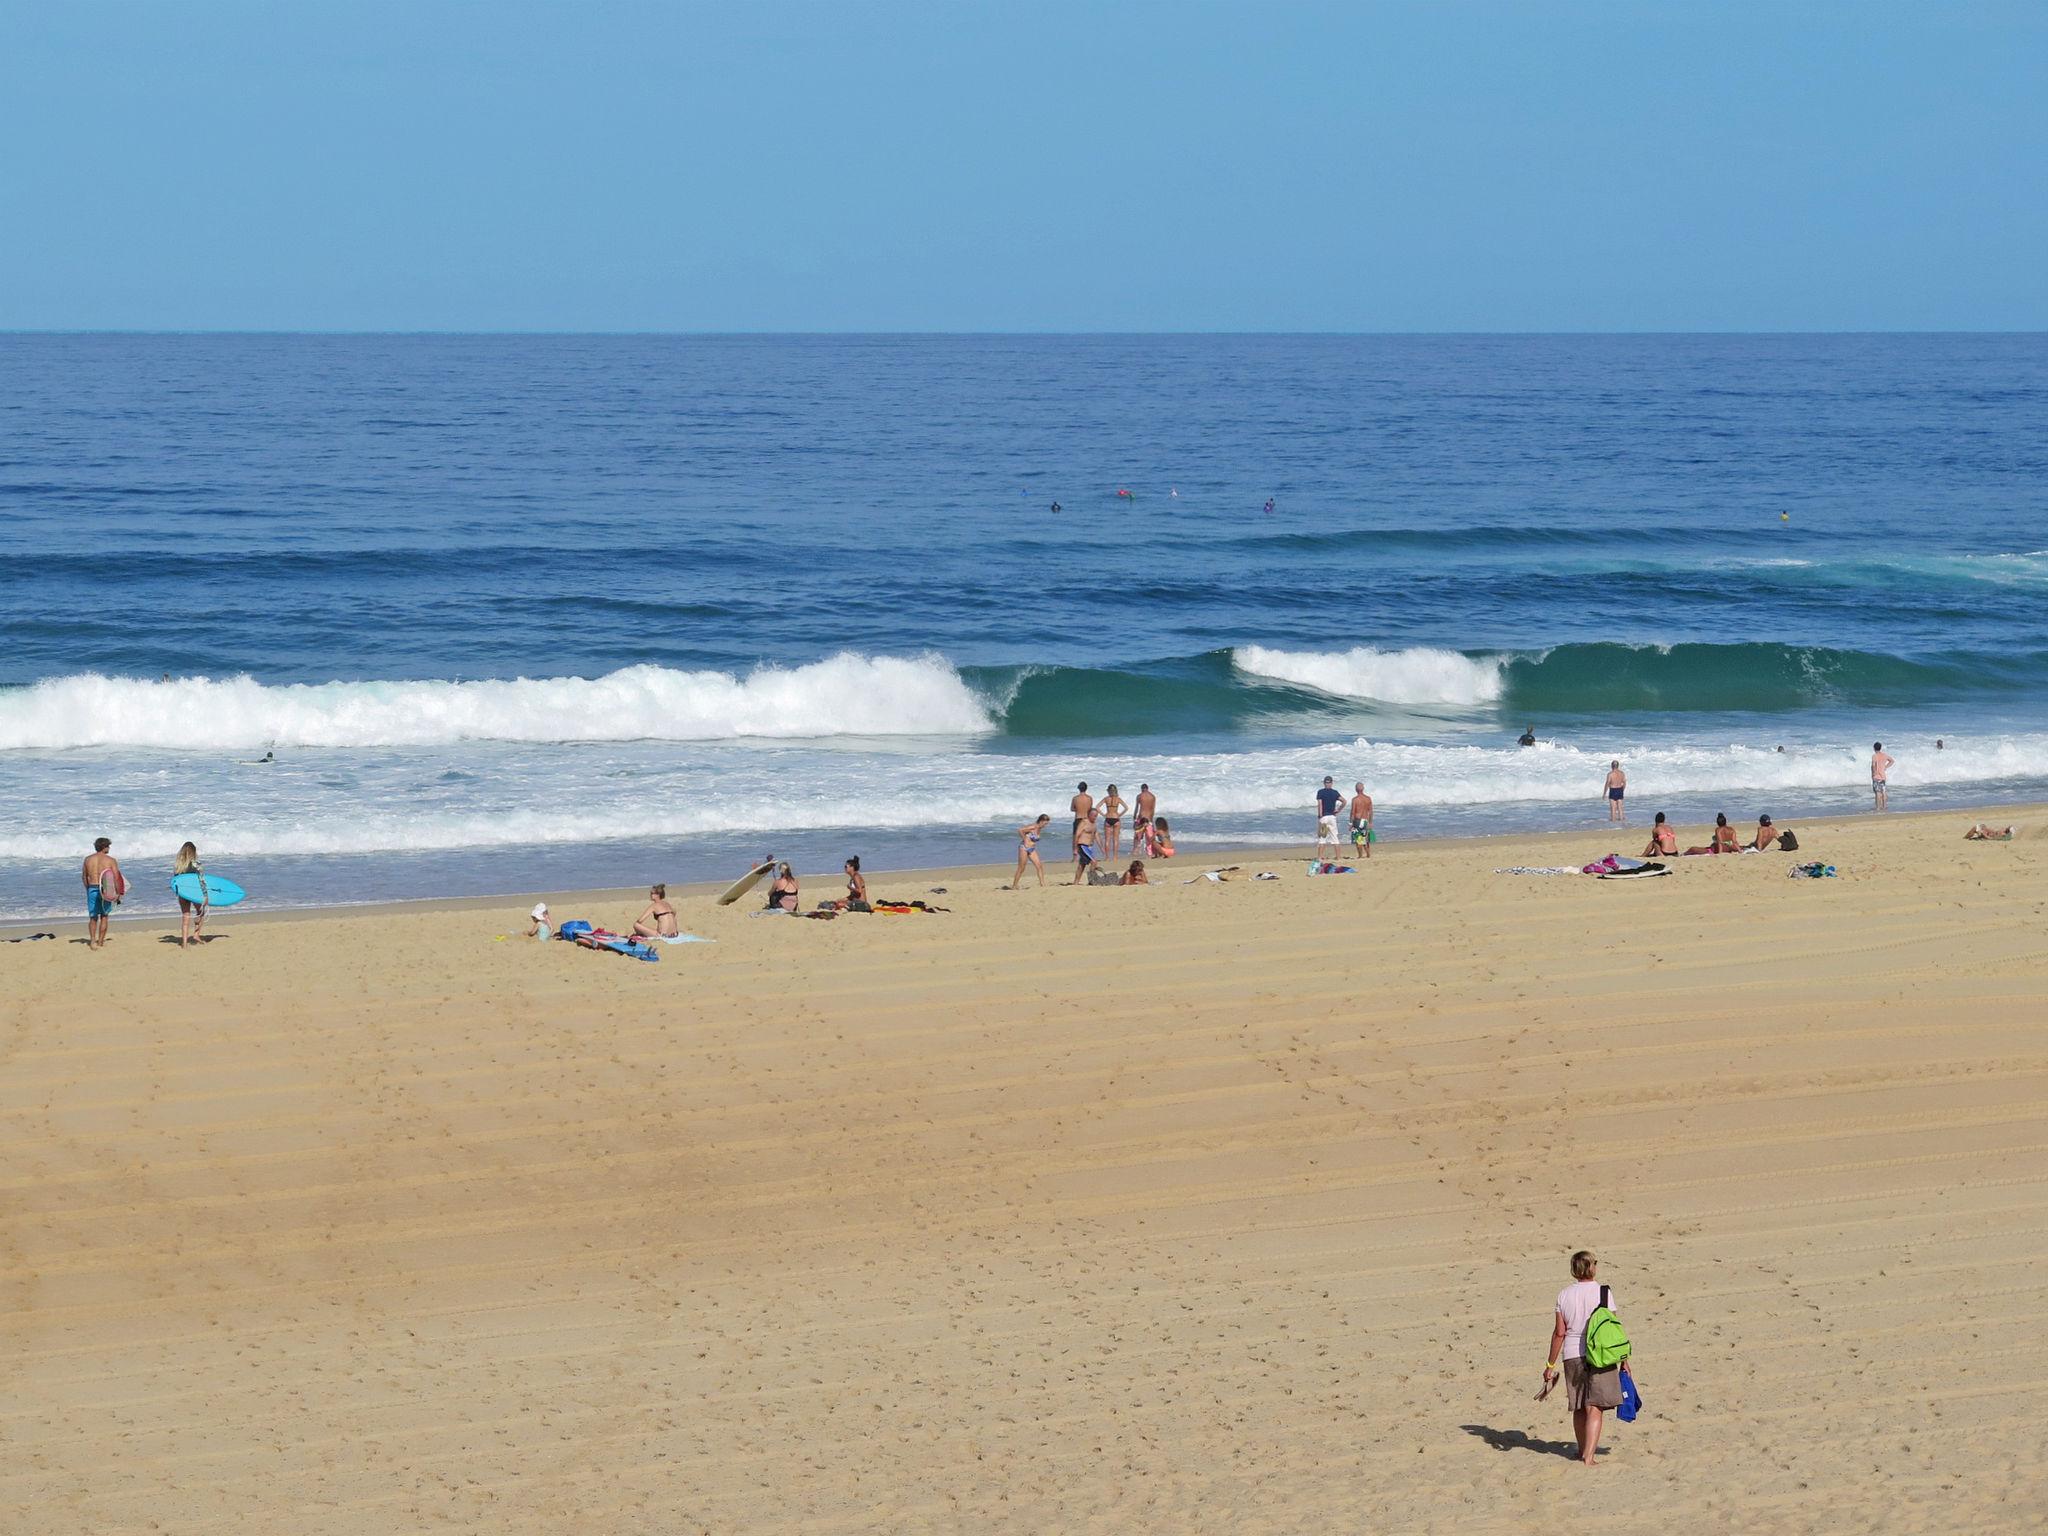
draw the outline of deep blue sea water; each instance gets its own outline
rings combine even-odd
[[[704,879],[769,849],[818,868],[858,850],[875,866],[1010,855],[1009,827],[1064,805],[1076,779],[1152,784],[1184,844],[1299,836],[1322,773],[1368,782],[1389,834],[1602,823],[1597,790],[1609,756],[1628,762],[1638,820],[1864,806],[1870,741],[1887,740],[1900,807],[2048,794],[2048,337],[448,337],[0,335],[0,914],[70,910],[92,836],[113,836],[147,906],[180,840],[274,904]]]

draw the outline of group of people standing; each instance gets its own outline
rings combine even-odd
[[[1083,885],[1109,861],[1122,858],[1125,815],[1132,816],[1131,841],[1132,863],[1114,883],[1129,885],[1148,883],[1143,860],[1174,857],[1170,823],[1157,811],[1157,796],[1142,782],[1134,801],[1126,802],[1113,782],[1098,799],[1083,780],[1069,804],[1072,818],[1070,849],[1075,871],[1070,884]],[[1017,829],[1018,853],[1011,889],[1020,889],[1027,870],[1036,870],[1041,888],[1047,884],[1040,846],[1052,817],[1042,813],[1031,823]]]

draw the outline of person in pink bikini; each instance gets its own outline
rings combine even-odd
[[[1675,855],[1677,851],[1677,840],[1675,831],[1668,823],[1665,812],[1656,813],[1649,842],[1643,851],[1643,858]]]

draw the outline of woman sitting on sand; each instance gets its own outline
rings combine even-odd
[[[767,910],[793,912],[798,910],[799,884],[789,863],[785,862],[779,865],[776,879],[771,886],[767,901]]]
[[[1647,859],[1662,856],[1671,856],[1677,854],[1677,841],[1675,831],[1669,824],[1664,813],[1660,811],[1656,814],[1649,842],[1643,851],[1642,857]]]
[[[1149,883],[1144,864],[1141,860],[1133,860],[1118,882],[1119,886],[1128,886],[1145,885]]]
[[[836,911],[871,912],[872,909],[858,855],[845,860],[844,870],[847,878],[847,897],[827,904]]]
[[[1168,819],[1160,816],[1152,822],[1147,843],[1135,850],[1153,858],[1170,858],[1174,856]]]
[[[1739,851],[1739,840],[1735,830],[1729,825],[1725,812],[1716,816],[1716,828],[1710,845],[1689,847],[1685,852],[1687,856],[1733,853]]]
[[[649,905],[633,925],[632,932],[635,938],[676,937],[679,933],[679,922],[672,906],[667,902],[665,883],[651,885],[649,892]]]
[[[1988,824],[1980,822],[1973,825],[1964,835],[1967,840],[1992,841],[2011,841],[2014,836],[2014,829],[2011,825],[1999,830],[1991,829]]]

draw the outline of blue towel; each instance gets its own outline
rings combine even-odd
[[[1641,1398],[1632,1377],[1632,1373],[1624,1371],[1622,1375],[1622,1401],[1618,1410],[1618,1417],[1625,1422],[1634,1422],[1641,1407]]]

